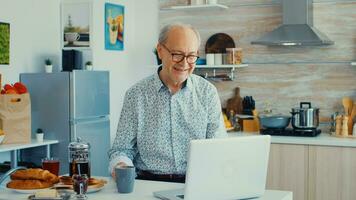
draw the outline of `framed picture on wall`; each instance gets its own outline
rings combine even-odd
[[[90,40],[92,11],[92,7],[90,1],[76,0],[70,1],[63,1],[61,4],[61,11],[62,43],[64,48],[68,47],[69,48],[83,47],[88,48],[90,47]]]
[[[10,63],[10,24],[8,23],[0,22],[0,65],[9,65]]]
[[[124,50],[124,6],[109,3],[105,3],[105,32],[104,30],[105,36],[105,49],[108,50],[116,50],[120,51]]]

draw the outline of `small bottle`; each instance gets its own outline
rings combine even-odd
[[[342,127],[342,115],[337,115],[336,117],[336,121],[335,134],[337,135],[341,135]]]
[[[342,136],[348,136],[348,123],[349,117],[348,116],[344,116],[344,117],[342,121]]]

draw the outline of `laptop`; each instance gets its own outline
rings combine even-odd
[[[180,189],[153,192],[154,197],[166,200],[199,200],[201,199],[208,200],[243,199],[260,197],[264,194],[267,174],[270,144],[270,135],[264,135],[262,136],[245,136],[230,138],[196,140],[192,140],[189,147],[185,187]]]

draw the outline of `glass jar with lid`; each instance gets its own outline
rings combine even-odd
[[[79,138],[77,138],[77,140],[73,142],[70,143],[68,147],[69,153],[69,173],[71,177],[75,174],[86,174],[90,179],[90,145]]]
[[[226,48],[227,58],[227,64],[241,64],[242,62],[242,48]]]

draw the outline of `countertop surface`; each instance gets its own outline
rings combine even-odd
[[[308,145],[329,146],[351,147],[356,147],[356,136],[355,138],[349,137],[337,137],[326,133],[322,133],[315,137],[305,137],[283,136],[271,136],[271,143],[284,144],[291,144]],[[260,134],[258,133],[234,132],[228,132],[229,137],[246,136]]]
[[[128,194],[121,194],[117,192],[116,185],[112,178],[103,178],[108,180],[108,184],[100,191],[95,193],[87,194],[88,199],[97,199],[103,200],[110,199],[133,200],[158,200],[153,195],[153,191],[167,190],[176,189],[180,189],[184,187],[184,184],[176,183],[172,183],[153,181],[136,180],[135,183],[133,192]],[[256,200],[292,200],[292,192],[286,191],[266,190],[264,195],[259,198],[254,199]],[[26,200],[29,194],[22,194],[2,188],[0,190],[0,200]]]

